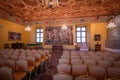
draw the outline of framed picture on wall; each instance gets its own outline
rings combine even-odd
[[[8,40],[21,40],[21,33],[13,32],[8,32]]]
[[[73,29],[71,25],[67,26],[67,29],[63,30],[61,27],[63,26],[45,26],[44,33],[44,44],[50,45],[54,45],[52,44],[57,45],[72,45],[73,43],[73,35],[72,31]]]
[[[101,35],[99,34],[95,34],[94,37],[94,41],[100,41],[101,39]]]

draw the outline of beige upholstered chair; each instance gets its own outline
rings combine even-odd
[[[11,59],[16,61],[17,59],[18,61],[18,56],[16,55],[11,55],[10,58]]]
[[[26,56],[26,53],[20,53],[19,56]]]
[[[21,60],[26,60],[26,56],[18,56],[18,59]]]
[[[30,75],[29,76],[29,80],[31,79],[31,76],[33,72],[35,69],[35,58],[30,56],[29,55],[26,59],[28,64],[28,72]]]
[[[53,80],[73,80],[73,77],[71,75],[64,73],[57,73],[53,75]]]
[[[49,50],[44,50],[45,54],[46,52],[46,58],[45,56],[46,60],[49,60],[50,55]]]
[[[107,60],[113,62],[115,61],[115,58],[113,57],[104,57],[104,60]]]
[[[120,67],[120,60],[118,61],[113,62],[113,66]]]
[[[19,60],[17,61],[16,62],[16,72],[14,72],[14,79],[17,80],[22,80],[25,76],[26,78],[26,74],[28,71],[28,64],[26,60]]]
[[[41,62],[44,63],[45,63],[46,59],[46,53],[45,52],[41,52],[40,56],[41,54]]]
[[[91,59],[91,57],[87,55],[88,56],[81,56],[81,58],[82,60]]]
[[[106,73],[105,68],[97,66],[90,66],[89,69],[88,75],[89,73],[89,75],[94,77],[98,80],[104,80],[105,78],[105,71]]]
[[[67,59],[62,59],[64,58],[60,59],[59,60],[59,64],[69,64],[70,63],[69,59],[65,58]]]
[[[39,54],[35,54],[33,55],[35,59],[35,62],[36,72],[36,76],[37,74],[38,69],[41,64],[41,55]]]
[[[15,63],[16,65],[15,60],[10,59],[5,61],[5,66],[9,67],[10,68],[15,71],[16,71],[16,68]]]
[[[12,73],[12,69],[8,67],[0,67],[0,80],[14,80],[13,74]]]
[[[120,67],[109,67],[111,68],[107,68],[107,78],[116,78],[120,79]]]
[[[2,58],[7,60],[8,58],[9,60],[10,55],[6,54],[5,53],[2,57]]]
[[[80,57],[78,56],[71,56],[71,59],[80,59]]]
[[[86,64],[88,66],[96,65],[96,60],[92,59],[86,59],[85,61],[84,59],[84,64]]]
[[[106,78],[108,79],[104,79],[107,80],[120,80],[119,78]]]
[[[102,67],[107,68],[111,66],[112,64],[110,61],[106,60],[100,60],[99,62],[98,60],[98,65]]]
[[[5,59],[0,59],[0,67],[4,66],[5,64]]]
[[[79,59],[71,59],[71,65],[78,65],[83,64],[83,60]]]
[[[83,64],[81,65],[72,65],[72,73],[73,77],[75,77],[83,75],[87,75],[87,66]]]
[[[60,72],[68,73],[66,74],[71,74],[71,66],[67,64],[61,64],[57,65],[58,74]]]
[[[79,76],[74,79],[76,80],[97,80],[97,79],[91,76],[87,75],[82,75],[84,76]]]

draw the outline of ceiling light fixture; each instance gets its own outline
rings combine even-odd
[[[109,20],[109,22],[107,26],[106,27],[110,29],[112,29],[118,26],[116,25],[114,19],[115,21],[116,16],[114,15],[112,15]]]
[[[106,27],[110,29],[112,29],[116,27],[117,27],[115,23],[114,22],[110,22]]]
[[[29,25],[28,23],[24,30],[29,32],[30,31],[32,30],[30,26]]]
[[[62,30],[66,30],[68,28],[66,24],[64,23],[61,28]]]
[[[60,0],[41,0],[39,1],[43,4],[42,5],[48,8],[54,8],[59,6],[60,2]]]

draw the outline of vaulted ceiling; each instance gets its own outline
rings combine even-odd
[[[0,8],[11,13],[20,17],[26,20],[36,20],[53,19],[70,18],[84,17],[93,16],[103,16],[107,15],[120,14],[120,0],[60,0],[61,3],[60,3],[59,7],[53,8],[49,8],[44,6],[41,2],[43,0],[0,0]]]

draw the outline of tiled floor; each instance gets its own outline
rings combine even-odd
[[[43,68],[41,72],[39,69],[38,74],[37,76],[32,76],[31,80],[53,80],[53,76],[52,78],[53,74],[57,73],[57,67],[56,67],[58,63],[58,59],[59,59],[62,53],[60,52],[58,52],[54,53],[50,52],[52,56],[51,57],[49,63],[45,65],[47,66],[44,67],[44,70]]]

